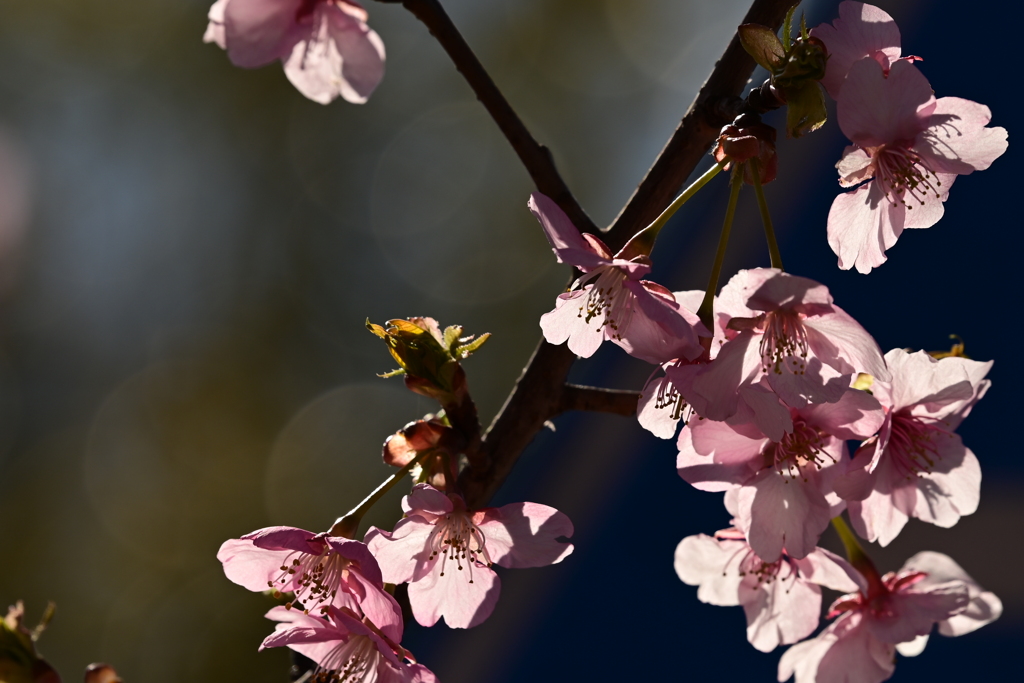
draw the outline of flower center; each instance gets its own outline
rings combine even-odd
[[[803,471],[805,467],[812,466],[819,470],[826,464],[826,459],[834,464],[835,460],[830,454],[823,450],[824,442],[822,433],[809,425],[802,419],[796,417],[792,433],[785,434],[781,442],[770,444],[764,451],[764,466],[773,468],[788,481],[800,477],[806,482],[807,478]]]
[[[770,563],[762,561],[750,547],[741,532],[723,534],[719,533],[714,534],[716,538],[727,540],[740,540],[743,544],[726,563],[723,569],[723,576],[728,576],[730,568],[741,577],[753,576],[756,581],[756,587],[763,585],[768,585],[777,580],[781,582],[792,581],[799,577],[799,572],[792,559],[784,550],[779,560]]]
[[[908,479],[930,473],[941,458],[936,439],[952,438],[952,433],[937,422],[926,421],[926,418],[918,417],[902,411],[894,414],[890,438],[886,449],[895,468]]]
[[[458,571],[462,571],[464,567],[468,570],[469,582],[473,583],[472,571],[474,566],[492,566],[485,545],[485,537],[466,512],[454,511],[439,521],[427,544],[431,551],[428,561],[441,556],[441,567],[440,576],[444,576],[449,562],[455,563]]]
[[[655,399],[655,410],[671,409],[671,419],[675,421],[682,419],[687,423],[693,412],[685,399],[674,385],[669,368],[659,384]],[[677,362],[673,367],[679,367],[682,363]]]
[[[776,374],[782,374],[784,368],[796,375],[804,375],[808,348],[806,331],[800,314],[791,310],[780,309],[766,313],[763,323],[763,335],[759,347],[764,372],[772,371]]]
[[[307,615],[311,609],[320,608],[321,613],[325,613],[335,597],[348,571],[349,561],[326,546],[319,555],[297,552],[289,556],[280,568],[281,573],[276,580],[267,582],[272,589],[295,592],[295,600],[301,602]],[[286,606],[291,609],[293,602],[289,602]]]
[[[913,202],[923,206],[928,196],[940,197],[941,182],[923,158],[904,143],[895,143],[888,145],[883,145],[872,152],[874,171],[874,176],[888,199],[892,202],[902,204],[909,210],[913,208]]]
[[[380,655],[376,645],[367,635],[353,635],[336,647],[323,659],[314,675],[310,678],[311,683],[366,683],[377,678],[377,666]]]
[[[623,284],[627,277],[626,273],[614,266],[602,266],[589,273],[580,281],[590,281],[587,295],[579,310],[578,317],[582,317],[587,324],[597,317],[599,329],[606,327],[610,328],[609,334],[617,339],[621,339],[620,327],[625,327],[632,315],[632,294]]]

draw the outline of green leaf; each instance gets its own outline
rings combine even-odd
[[[484,333],[474,340],[472,336],[460,340],[460,345],[454,349],[458,358],[463,359],[467,358],[478,350],[490,337],[492,333]]]
[[[820,128],[827,121],[827,112],[822,89],[817,81],[806,81],[797,86],[781,90],[787,102],[787,134],[791,137],[797,137]]]
[[[741,43],[744,48],[758,64],[773,73],[782,64],[785,57],[785,50],[782,43],[770,28],[757,24],[742,24],[737,30]]]

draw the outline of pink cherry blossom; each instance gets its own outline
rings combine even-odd
[[[783,656],[779,664],[778,681],[785,681],[795,674],[796,683],[879,683],[889,678],[895,670],[895,651],[908,656],[918,655],[935,623],[939,625],[940,634],[957,635],[974,630],[998,617],[1002,606],[994,595],[984,592],[948,556],[926,551],[910,558],[900,572],[866,578],[867,589],[839,598],[832,606],[829,616],[840,617],[816,637],[793,646]],[[951,624],[962,625],[961,630]]]
[[[262,592],[271,589],[284,593],[293,593],[306,612],[325,612],[332,605],[355,605],[375,624],[382,628],[400,614],[400,609],[392,597],[384,591],[380,568],[365,544],[350,539],[314,533],[297,528],[277,526],[261,529],[223,543],[217,555],[228,579],[252,591]]]
[[[703,362],[707,359],[703,356],[694,361],[684,358],[673,359],[659,365],[645,383],[637,407],[637,418],[640,425],[659,438],[668,439],[675,437],[680,420],[685,423],[693,411],[675,384],[679,368],[695,363]],[[692,290],[673,293],[675,300],[688,310],[697,310],[704,297],[704,290]],[[724,342],[724,329],[719,324],[717,315],[713,340],[710,346],[710,358],[714,358],[717,354],[720,342]]]
[[[865,392],[849,388],[836,403],[807,406],[800,410],[790,409],[794,429],[774,442],[752,424],[735,425],[707,420],[693,420],[680,432],[677,465],[680,476],[699,490],[726,491],[739,487],[735,493],[737,525],[759,557],[768,562],[776,562],[786,549],[787,556],[800,559],[812,552],[830,520],[842,510],[842,503],[832,492],[834,478],[843,472],[848,462],[845,440],[866,438],[876,432],[885,418],[879,402]]]
[[[845,0],[838,5],[839,17],[830,24],[824,23],[813,29],[810,34],[824,43],[829,53],[825,77],[820,81],[833,99],[837,98],[853,64],[868,56],[879,63],[887,71],[901,57],[901,39],[900,32],[891,16],[876,6],[851,0]]]
[[[769,412],[758,419],[761,430],[770,435],[790,428],[773,403],[772,392],[789,406],[798,409],[812,403],[836,402],[843,396],[857,371],[888,378],[880,350],[874,340],[851,316],[834,304],[827,288],[809,279],[793,276],[776,269],[741,270],[724,286],[718,299],[722,308],[729,313],[728,327],[738,333],[722,345],[716,359],[704,367],[692,370],[683,395],[699,414],[712,420],[725,421],[737,414],[743,398],[753,413]],[[758,383],[765,379],[771,392],[767,396]]]
[[[651,271],[650,259],[644,254],[634,254],[630,243],[613,256],[601,240],[590,234],[580,234],[565,214],[551,199],[540,193],[532,193],[528,206],[543,228],[559,262],[573,265],[584,273],[573,285],[571,291],[561,294],[556,301],[555,309],[541,316],[540,324],[546,340],[553,345],[567,342],[570,349],[580,357],[591,357],[606,338],[638,358],[658,365],[675,358],[695,359],[704,352],[697,335],[709,335],[696,315],[678,302],[670,291],[656,283],[639,279]]]
[[[781,644],[792,644],[811,634],[818,626],[821,610],[821,585],[844,593],[859,590],[861,577],[846,561],[824,549],[816,548],[801,559],[792,558],[785,551],[775,562],[764,562],[748,545],[740,529],[732,528],[717,532],[713,537],[702,534],[684,538],[675,551],[675,570],[684,583],[699,586],[698,597],[702,602],[723,606],[742,605],[746,615],[748,641],[760,651],[768,652]]]
[[[380,564],[384,580],[390,583],[409,583],[409,597],[414,617],[423,626],[433,626],[442,616],[449,627],[468,628],[480,624],[491,615],[500,593],[500,580],[491,567],[493,563],[510,568],[547,566],[559,562],[572,552],[573,546],[566,539],[573,534],[573,526],[564,514],[552,508],[534,503],[518,503],[473,511],[467,510],[461,495],[443,493],[426,484],[418,484],[403,500],[403,509],[407,516],[399,522],[391,533],[372,527],[367,534],[366,542]]]
[[[436,676],[424,666],[415,662],[409,653],[398,644],[402,629],[401,621],[388,624],[391,631],[399,633],[397,638],[386,634],[383,630],[360,620],[357,614],[345,609],[329,608],[322,619],[278,605],[266,614],[267,618],[278,622],[273,633],[264,640],[259,649],[285,646],[313,660],[318,666],[310,681],[357,681],[361,683],[436,683]]]
[[[977,458],[954,431],[991,384],[984,378],[992,364],[959,357],[950,357],[937,360],[924,352],[909,353],[899,348],[885,354],[893,379],[888,383],[876,383],[872,390],[886,408],[886,419],[877,436],[859,449],[847,475],[837,482],[836,490],[848,503],[852,525],[862,537],[887,546],[897,535],[911,516],[941,527],[952,527],[962,516],[975,512],[979,501],[981,472]]]
[[[203,41],[215,43],[227,51],[233,64],[246,68],[260,67],[279,59],[283,62],[286,75],[295,87],[307,98],[325,105],[339,96],[352,103],[364,103],[383,77],[385,52],[381,38],[366,25],[367,12],[353,0],[217,0],[209,12],[209,23]]]
[[[866,273],[885,262],[885,251],[893,246],[904,229],[931,227],[941,218],[950,187],[957,176],[985,169],[1007,149],[1007,133],[1002,127],[987,127],[992,115],[986,106],[952,96],[936,100],[928,81],[910,61],[897,61],[887,73],[877,61],[867,58],[853,64],[837,101],[837,117],[841,129],[854,144],[848,147],[837,166],[842,187],[860,186],[836,197],[828,217],[828,241],[839,258],[839,267]]]

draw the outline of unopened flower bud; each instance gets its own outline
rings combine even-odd
[[[84,681],[86,683],[123,683],[123,679],[119,677],[115,669],[108,664],[102,663],[94,663],[87,666]]]

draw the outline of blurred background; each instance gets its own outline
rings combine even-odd
[[[221,49],[201,43],[209,0],[0,0],[0,607],[24,598],[32,624],[51,599],[58,615],[40,642],[42,653],[72,682],[90,661],[110,661],[129,682],[287,680],[286,652],[255,652],[271,625],[261,617],[273,602],[227,582],[214,556],[221,541],[273,523],[323,530],[390,472],[379,460],[382,439],[435,406],[374,375],[394,367],[384,347],[362,323],[423,314],[495,336],[465,367],[485,424],[496,412],[539,338],[537,320],[567,281],[524,203],[533,187],[511,150],[426,30],[400,6],[367,3],[371,24],[387,45],[387,75],[368,105],[312,104],[291,87],[278,64],[250,72],[232,67]],[[773,680],[779,653],[760,654],[745,642],[742,609],[704,606],[672,571],[672,552],[682,537],[728,526],[719,496],[694,491],[675,475],[674,448],[621,417],[565,415],[533,442],[495,503],[531,500],[563,509],[576,525],[576,553],[555,568],[502,572],[504,595],[490,621],[466,632],[408,624],[405,644],[446,683],[601,680]],[[946,552],[1005,603],[1002,620],[957,640],[935,637],[923,657],[899,662],[895,680],[942,680],[999,673],[1018,662],[1010,646],[1024,635],[1021,529],[1024,514],[1024,466],[1018,443],[1018,263],[1023,245],[1013,177],[1022,164],[1018,141],[988,171],[958,180],[939,225],[904,235],[884,265],[868,276],[838,270],[824,234],[844,138],[832,122],[818,134],[780,144],[780,179],[766,188],[788,270],[822,281],[884,348],[944,349],[958,333],[975,359],[995,359],[992,390],[959,431],[985,470],[981,507],[949,531],[912,521],[890,548],[870,550],[884,572],[923,548]],[[569,185],[598,224],[609,224],[670,134],[747,9],[747,0],[447,0],[446,7],[537,138],[550,146]],[[1021,122],[1010,62],[1019,9],[995,0],[974,1],[968,14],[951,1],[880,1],[902,27],[904,54],[916,54],[938,94],[986,102],[1014,140]],[[726,199],[724,181],[705,191],[674,218],[654,253],[654,278],[675,290],[704,287]],[[574,381],[639,389],[650,369],[611,346],[573,368]],[[751,192],[742,198],[726,271],[769,264]],[[399,489],[377,506],[368,522],[390,528],[398,516]],[[835,2],[804,2],[810,26],[835,17]]]

